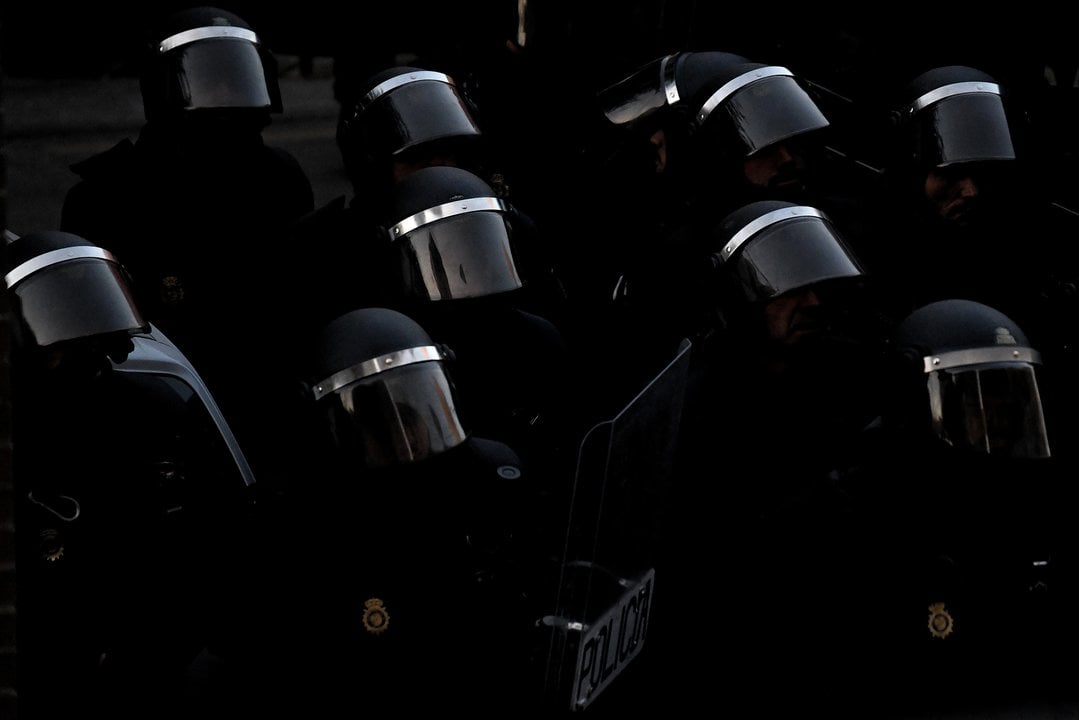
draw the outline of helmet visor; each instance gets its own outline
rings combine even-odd
[[[374,468],[416,462],[438,454],[456,446],[465,440],[466,434],[458,418],[451,386],[440,362],[422,362],[374,374],[341,388],[327,397],[331,405],[331,427],[335,442],[344,451],[357,454],[364,466]]]
[[[275,111],[280,111],[280,100],[272,91],[263,55],[257,46],[248,41],[226,38],[219,38],[190,43],[175,48],[163,56],[164,107],[178,110],[212,108],[265,108]]]
[[[737,255],[730,259],[741,292],[748,302],[763,301],[802,287],[827,280],[858,277],[863,274],[860,266],[844,244],[833,232],[829,223],[818,217],[799,217],[769,225],[743,245]]]
[[[768,146],[799,135],[828,127],[829,122],[809,95],[789,74],[775,74],[749,83],[724,97],[724,88],[720,88],[698,113],[698,122],[705,128],[711,127],[723,138],[738,142],[746,157]],[[710,104],[718,100],[718,105],[705,116]]]
[[[136,333],[149,327],[138,310],[119,266],[111,262],[88,258],[58,263],[28,275],[14,287],[24,320],[31,331],[38,346],[44,347],[61,341],[120,332]]]
[[[953,446],[1011,458],[1049,458],[1050,452],[1035,368],[1027,363],[999,363],[946,369],[929,373],[928,384],[933,427],[938,436]]]
[[[480,131],[455,86],[449,81],[433,79],[415,79],[396,86],[380,95],[378,87],[364,99],[354,120],[363,146],[372,154],[395,155],[416,145],[440,139],[480,136]],[[398,81],[399,75],[387,82]]]
[[[997,160],[1012,160],[1016,157],[1005,112],[999,95],[988,93],[974,93],[950,96],[919,111],[914,120],[915,156],[927,167],[940,167],[962,162]]]
[[[679,101],[678,94],[673,75],[675,55],[656,59],[643,66],[628,77],[613,85],[600,91],[598,95],[600,106],[608,120],[615,124],[624,124],[634,122],[650,115],[666,105]]]
[[[401,253],[405,285],[410,295],[425,300],[434,301],[481,297],[515,290],[522,286],[511,248],[509,229],[501,212],[474,211],[436,219],[398,236],[396,241]]]

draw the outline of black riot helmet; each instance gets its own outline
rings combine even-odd
[[[151,121],[182,116],[192,111],[232,111],[268,117],[270,113],[281,112],[282,108],[275,58],[249,24],[232,12],[213,7],[192,7],[170,14],[152,31],[148,56],[143,64],[140,83],[146,119]]]
[[[44,348],[60,343],[90,338],[127,338],[150,328],[136,306],[126,273],[110,252],[75,234],[59,231],[46,231],[24,235],[10,242],[5,249],[5,282],[8,292],[13,294],[24,327],[37,347]]]
[[[914,311],[896,327],[895,346],[902,357],[911,379],[917,374],[920,392],[907,392],[898,401],[908,405],[903,415],[907,420],[926,419],[932,435],[952,447],[1005,458],[1043,458],[1051,455],[1036,370],[1042,365],[1039,353],[1031,347],[1024,333],[1010,318],[989,306],[962,298],[932,302]]]
[[[458,149],[474,147],[481,133],[467,100],[459,90],[454,79],[445,73],[408,66],[396,66],[379,72],[366,79],[356,94],[357,99],[351,108],[344,109],[338,129],[338,142],[347,166],[354,169],[362,169],[366,166],[383,167],[394,159],[417,155],[421,150],[436,147]]]
[[[816,208],[777,200],[763,200],[750,203],[729,214],[714,231],[713,262],[731,282],[739,299],[747,303],[761,302],[795,290],[827,281],[859,278],[863,276],[863,270],[825,213]]]
[[[672,53],[645,65],[624,80],[600,92],[600,103],[608,119],[615,124],[638,123],[668,108],[684,116],[694,134],[706,136],[714,146],[723,148],[737,157],[747,157],[764,148],[799,135],[827,128],[829,121],[791,71],[783,67],[752,62],[740,55],[717,51]]]
[[[427,302],[491,296],[521,288],[523,284],[515,264],[506,205],[486,182],[468,170],[451,166],[433,166],[421,169],[403,178],[395,185],[391,202],[392,210],[386,230],[387,238],[398,250],[404,292],[412,299]]]
[[[442,453],[464,442],[467,433],[458,417],[454,388],[444,366],[445,353],[419,324],[403,313],[388,308],[361,308],[342,315],[325,326],[316,343],[313,397],[327,412],[333,439],[338,449],[357,460],[364,467],[372,469],[417,462]]]
[[[992,76],[974,68],[959,65],[938,67],[918,75],[907,87],[898,114],[903,146],[908,161],[923,169],[942,168],[961,163],[1012,160],[1016,158],[1009,121],[1002,101],[1000,88]]]

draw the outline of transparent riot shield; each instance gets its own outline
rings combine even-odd
[[[646,639],[656,577],[655,565],[662,508],[672,472],[686,385],[691,343],[685,339],[672,360],[615,417],[597,424],[586,433],[580,446],[553,615],[543,618],[551,634],[544,680],[544,701],[555,708],[581,712],[603,693],[638,655]]]
[[[122,375],[154,377],[156,383],[170,385],[178,395],[184,397],[196,397],[216,429],[244,484],[249,487],[254,486],[255,478],[247,460],[228,423],[206,385],[185,355],[156,326],[151,326],[151,332],[133,336],[134,348],[125,361],[114,365],[114,370]]]

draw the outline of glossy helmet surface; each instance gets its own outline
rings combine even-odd
[[[411,297],[425,302],[489,296],[518,289],[523,285],[515,263],[506,204],[486,182],[468,170],[451,166],[435,166],[421,169],[401,179],[394,187],[390,224],[387,229],[388,240],[398,248],[405,292]]]
[[[358,92],[356,102],[343,117],[338,132],[338,140],[343,152],[349,153],[349,162],[379,163],[429,144],[439,142],[443,144],[466,143],[482,136],[473,113],[453,78],[444,73],[410,66],[399,66],[386,69],[367,78]]]
[[[419,462],[464,443],[467,433],[458,417],[455,391],[444,366],[444,352],[418,323],[403,313],[387,308],[362,308],[344,314],[326,325],[315,344],[314,375],[318,379],[313,388],[314,399],[325,409],[333,438],[340,451],[353,455],[363,467],[376,468]]]
[[[742,299],[749,303],[764,301],[807,286],[826,281],[861,277],[863,273],[861,266],[825,213],[816,208],[778,200],[763,200],[750,203],[729,214],[716,228],[713,260],[715,265],[734,279]]]
[[[643,66],[626,78],[600,92],[600,102],[608,119],[615,124],[638,122],[667,108],[679,110],[695,134],[708,136],[711,142],[743,158],[778,142],[828,127],[829,121],[791,71],[784,67],[753,62],[740,55],[718,51],[676,53],[659,58]]]
[[[898,114],[904,145],[910,161],[922,168],[942,168],[961,163],[1012,160],[1016,158],[1009,120],[1002,100],[1000,87],[991,75],[972,67],[954,65],[934,68],[917,76],[907,85]]]
[[[206,6],[185,9],[168,15],[152,32],[140,80],[140,86],[147,120],[172,117],[192,111],[221,110],[267,113],[281,113],[282,106],[275,58],[252,27],[237,14],[218,8]]]
[[[912,371],[923,375],[922,393],[910,395],[909,400],[921,405],[912,416],[928,417],[931,431],[947,445],[990,455],[1018,458],[1048,458],[1050,451],[1038,380],[1041,357],[1015,322],[993,307],[963,299],[951,299],[930,303],[914,311],[898,326],[895,336],[896,347],[909,361]]]
[[[75,234],[59,231],[46,231],[23,235],[5,247],[5,286],[15,296],[20,317],[38,347],[47,347],[60,342],[110,335],[131,335],[145,331],[150,327],[136,305],[126,272],[110,252]]]

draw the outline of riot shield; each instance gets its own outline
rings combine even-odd
[[[247,460],[227,421],[206,385],[185,355],[156,326],[151,326],[151,332],[133,336],[134,349],[123,363],[114,363],[114,370],[119,374],[153,376],[173,386],[177,393],[183,396],[196,397],[209,416],[245,485],[249,487],[254,486],[255,478]]]
[[[684,339],[672,360],[617,415],[590,428],[580,444],[553,614],[542,619],[550,632],[544,679],[544,702],[559,710],[584,711],[638,655],[647,637],[662,508],[672,472],[687,379],[691,342]]]

